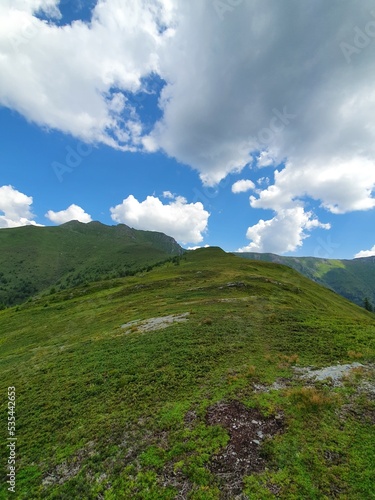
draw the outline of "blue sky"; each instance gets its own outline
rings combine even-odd
[[[0,85],[0,228],[29,224],[54,225],[74,218],[86,222],[96,219],[106,224],[125,223],[133,227],[166,232],[186,247],[217,245],[228,251],[263,251],[289,255],[334,258],[375,255],[374,213],[375,163],[375,93],[369,84],[374,78],[375,19],[370,0],[346,2],[315,0],[308,9],[296,0],[285,0],[282,7],[276,0],[251,0],[247,2],[158,0],[146,2],[109,0],[79,2],[71,0],[0,1],[0,72],[3,76]],[[318,29],[309,32],[314,20]]]

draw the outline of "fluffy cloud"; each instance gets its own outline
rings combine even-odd
[[[15,10],[23,11],[31,14],[35,12],[43,12],[51,17],[60,18],[60,13],[56,5],[60,2],[53,0],[2,0],[2,5],[5,9],[9,10],[11,8]]]
[[[254,183],[250,180],[238,180],[240,181],[236,181],[232,186],[232,192],[234,193],[238,193],[245,192],[249,190],[254,189],[255,187]]]
[[[3,215],[0,215],[0,228],[8,228],[29,225],[39,225],[33,220],[34,216],[31,211],[31,206],[33,202],[33,198],[20,192],[10,185],[0,186],[0,212],[3,212]]]
[[[162,196],[164,197],[162,198],[173,199],[176,197],[169,191],[164,191]]]
[[[348,2],[316,0],[310,8],[298,0],[287,0],[281,3],[273,0],[253,0],[228,9],[225,15],[218,15],[212,2],[191,1],[178,4],[177,25],[172,46],[167,45],[159,58],[161,71],[168,84],[164,89],[161,100],[163,116],[153,134],[159,144],[170,154],[198,169],[204,182],[213,184],[230,171],[240,170],[257,155],[260,166],[275,165],[288,158],[297,170],[304,170],[306,161],[314,160],[317,170],[323,170],[327,162],[342,152],[336,163],[337,179],[345,176],[342,159],[356,160],[359,165],[375,151],[374,131],[372,115],[375,93],[369,84],[369,79],[375,72],[372,62],[372,44],[355,54],[349,65],[339,45],[343,41],[353,42],[355,25],[364,28],[374,20],[370,12],[373,7],[372,0]],[[192,73],[201,76],[192,80]],[[325,191],[317,193],[324,199]],[[319,28],[311,31],[312,24]],[[181,59],[184,64],[175,64]]]
[[[140,202],[131,194],[120,204],[110,209],[112,219],[119,223],[124,223],[137,229],[150,230],[162,232],[173,237],[183,244],[190,243],[200,243],[203,239],[203,234],[207,228],[208,218],[210,214],[204,210],[202,203],[187,203],[186,199],[178,196],[168,204],[163,204],[158,197],[148,196],[145,201]]]
[[[372,0],[348,2],[316,0],[309,8],[299,0],[286,0],[282,3],[271,0],[253,0],[230,7],[220,15],[213,10],[213,3],[198,4],[193,1],[180,8],[173,48],[167,47],[161,57],[160,67],[167,82],[160,101],[164,113],[152,135],[165,151],[198,170],[204,184],[213,185],[229,173],[241,171],[246,165],[261,167],[277,167],[274,181],[251,197],[251,207],[273,209],[277,215],[270,221],[261,221],[248,232],[248,237],[254,236],[253,249],[284,253],[300,246],[306,234],[305,218],[295,204],[302,206],[306,196],[318,200],[325,209],[335,214],[359,210],[368,210],[374,207],[375,169],[375,130],[373,119],[375,93],[369,82],[375,75],[373,52],[374,36],[369,37],[361,50],[357,48],[349,62],[342,49],[342,41],[355,44],[356,26],[364,29],[375,26],[375,15]],[[174,64],[180,52],[184,65]],[[294,221],[281,239],[279,235],[288,227],[288,221]],[[201,75],[192,82],[191,74]],[[271,234],[276,235],[277,245],[272,240]],[[318,28],[311,31],[311,23]]]
[[[56,212],[49,210],[45,215],[48,219],[57,224],[62,224],[68,222],[72,220],[77,220],[80,222],[87,223],[92,221],[91,216],[85,212],[82,208],[74,204],[72,204],[65,210],[60,211]]]
[[[375,161],[365,158],[360,161],[358,159],[346,160],[338,158],[333,158],[324,165],[324,167],[312,161],[300,168],[296,167],[292,162],[288,162],[282,171],[275,170],[275,182],[265,190],[261,191],[258,198],[252,196],[250,200],[253,208],[265,208],[277,210],[293,205],[295,198],[307,196],[321,201],[321,205],[331,212],[336,214],[359,210],[367,210],[375,207],[375,200],[372,196],[372,191],[375,185]]]
[[[62,27],[38,18],[35,13],[42,11],[51,17],[61,17],[58,8],[59,0],[5,0],[0,3],[0,71],[2,75],[0,86],[0,104],[16,110],[28,119],[41,125],[60,130],[88,142],[101,142],[113,147],[128,150],[134,150],[141,147],[142,125],[135,110],[125,93],[135,93],[143,88],[142,79],[157,71],[157,49],[170,32],[161,29],[168,20],[168,0],[140,2],[136,0],[130,0],[124,3],[119,0],[99,0],[93,12],[90,24],[79,21]]]
[[[330,213],[343,213],[355,210],[368,210],[374,207],[375,169],[375,141],[374,110],[375,104],[373,51],[375,34],[375,15],[373,0],[315,0],[310,4],[296,0],[254,0],[247,2],[220,2],[187,0],[98,0],[90,23],[76,22],[68,26],[58,26],[35,17],[35,13],[41,9],[51,17],[59,17],[58,0],[2,0],[0,7],[0,104],[16,110],[28,119],[41,125],[61,130],[89,142],[101,142],[113,147],[133,151],[142,149],[151,153],[160,149],[170,156],[198,171],[203,183],[212,187],[231,172],[239,172],[246,166],[276,168],[274,180],[250,199],[252,207],[273,209],[277,215],[270,221],[259,221],[254,236],[263,238],[255,245],[266,249],[264,242],[270,228],[279,231],[288,210],[294,210],[308,197],[318,200]],[[159,101],[162,116],[151,128],[143,123],[133,98],[153,74],[165,83]],[[301,237],[294,238],[285,248],[298,246]],[[300,219],[297,234],[304,234],[304,222]]]
[[[292,252],[302,245],[303,241],[309,235],[304,231],[309,231],[317,227],[329,229],[329,224],[323,224],[316,219],[311,212],[305,212],[302,206],[280,210],[272,219],[265,221],[261,219],[258,223],[248,228],[246,236],[253,241],[247,246],[239,249],[240,252],[270,252],[280,254],[287,252]]]
[[[187,250],[196,250],[202,248],[208,248],[211,246],[207,244],[208,245],[201,246],[197,245],[197,246],[188,247]]]
[[[198,170],[205,183],[214,185],[229,172],[241,170],[246,164],[257,160],[258,166],[276,165],[287,157],[297,170],[304,169],[305,161],[314,159],[316,168],[320,169],[341,150],[342,157],[360,163],[374,152],[374,129],[372,121],[375,94],[370,84],[375,73],[372,57],[372,36],[348,58],[343,49],[343,43],[355,44],[356,26],[365,30],[374,20],[372,0],[358,0],[351,2],[316,0],[310,8],[298,0],[286,0],[281,4],[273,0],[255,0],[228,7],[223,13],[214,2],[174,0],[137,1],[99,0],[93,11],[91,23],[76,22],[63,27],[40,19],[35,14],[41,9],[51,17],[59,17],[58,0],[4,0],[0,6],[0,70],[3,77],[0,84],[0,103],[18,111],[31,120],[72,134],[86,141],[100,141],[113,146],[132,150],[143,147],[150,152],[160,147],[170,155]],[[144,127],[129,96],[142,89],[144,80],[155,74],[166,82],[159,101],[163,114],[151,134],[144,136]],[[337,178],[342,177],[342,161],[336,157]],[[371,25],[367,33],[374,33]]]
[[[369,250],[363,250],[357,253],[354,257],[355,258],[359,258],[366,257],[375,256],[375,245]]]
[[[257,166],[261,168],[262,167],[270,166],[274,165],[275,161],[275,157],[272,156],[268,150],[263,150],[256,159],[257,161]]]

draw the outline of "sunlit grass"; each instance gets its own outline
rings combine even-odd
[[[269,471],[245,479],[245,490],[255,498],[269,498],[271,484],[288,498],[323,498],[333,493],[330,484],[348,498],[364,498],[371,493],[370,471],[374,461],[373,430],[367,419],[352,418],[353,413],[342,413],[341,408],[349,404],[357,411],[370,416],[372,405],[354,396],[355,389],[365,375],[357,374],[341,388],[308,387],[294,376],[293,366],[319,366],[356,360],[367,364],[374,360],[375,321],[362,310],[283,266],[242,260],[215,249],[195,251],[183,258],[178,266],[170,263],[142,275],[108,281],[57,293],[0,313],[1,371],[1,392],[6,396],[6,388],[11,385],[17,388],[17,433],[19,440],[17,498],[165,498],[174,498],[179,487],[187,486],[190,498],[219,498],[220,486],[218,479],[206,469],[211,457],[228,442],[228,434],[223,428],[206,425],[206,411],[209,406],[220,400],[237,399],[267,415],[282,413],[286,423],[285,432],[263,446],[269,465]],[[190,312],[188,321],[153,332],[141,332],[136,328],[125,333],[121,326],[129,321]],[[256,393],[254,384],[268,386],[280,379],[290,381],[290,388]],[[0,459],[5,464],[6,450],[2,447]],[[338,453],[341,462],[328,461]],[[6,438],[4,424],[1,429],[3,442]]]

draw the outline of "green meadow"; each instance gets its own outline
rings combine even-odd
[[[374,364],[375,344],[375,316],[283,265],[243,259],[216,248],[197,249],[163,265],[128,276],[98,281],[49,293],[0,312],[0,370],[2,411],[0,425],[1,498],[34,499],[136,499],[145,500],[176,499],[208,500],[232,498],[265,499],[374,499],[375,430]],[[16,494],[7,491],[7,390],[16,387]],[[318,368],[355,362],[362,365],[347,372],[339,385],[328,379],[316,382],[297,375],[302,367]],[[125,323],[186,313],[186,321],[153,331],[143,331],[141,322],[124,329]],[[240,458],[244,448],[253,459],[236,464],[230,457],[231,445]],[[256,431],[260,437],[247,440]]]

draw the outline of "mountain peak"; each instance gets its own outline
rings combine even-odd
[[[70,288],[83,283],[131,275],[142,269],[148,269],[157,263],[161,263],[176,255],[181,255],[184,251],[174,239],[162,233],[132,229],[124,224],[109,226],[97,221],[86,223],[73,220],[58,226],[47,226],[25,231],[24,227],[0,230],[0,269],[3,274],[0,280],[0,303],[6,306],[21,303],[28,298],[53,286],[58,289]]]

